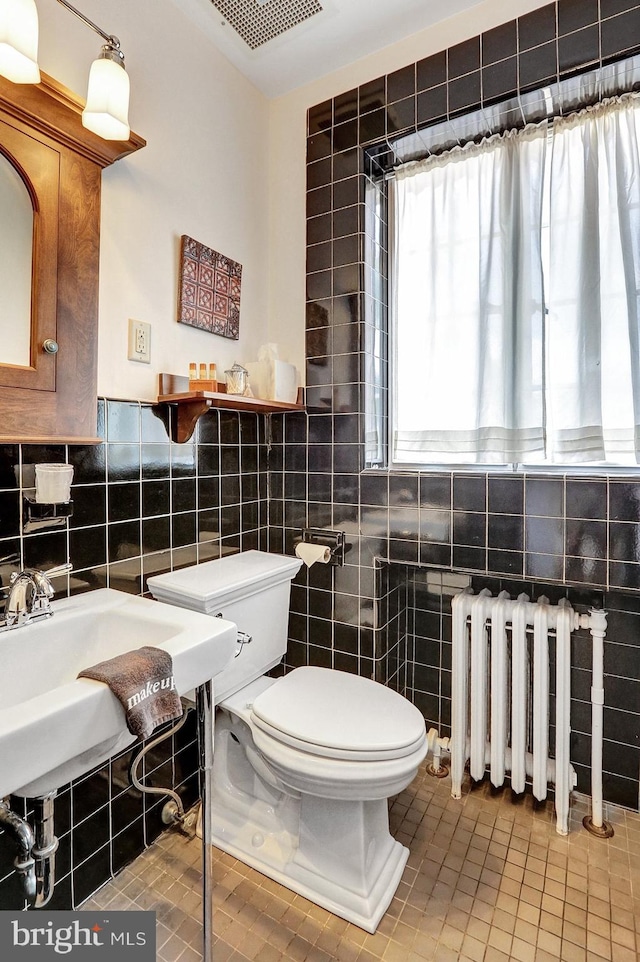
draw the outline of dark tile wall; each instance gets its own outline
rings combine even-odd
[[[526,582],[537,591],[569,590],[572,599],[596,598],[611,611],[606,660],[607,738],[606,798],[638,808],[640,716],[637,619],[640,612],[640,480],[639,475],[587,477],[538,474],[384,471],[386,331],[385,202],[378,176],[398,159],[398,144],[412,144],[411,135],[438,124],[636,53],[640,47],[640,4],[627,0],[561,0],[315,106],[308,113],[307,166],[307,413],[272,419],[270,542],[272,550],[293,551],[293,540],[304,523],[346,531],[351,546],[342,569],[314,568],[300,572],[293,593],[288,665],[322,664],[366,674],[393,685],[413,697],[433,725],[447,729],[450,693],[446,652],[450,629],[445,592],[433,612],[420,582],[427,574],[411,567]],[[574,719],[574,751],[583,787],[588,782],[589,722],[584,707],[586,668],[576,652]],[[367,407],[378,413],[364,420]]]
[[[58,597],[105,586],[144,595],[148,575],[217,557],[222,553],[267,546],[267,455],[263,418],[254,415],[211,411],[200,421],[193,441],[179,445],[170,442],[165,427],[149,404],[101,399],[99,403],[99,430],[104,442],[94,446],[1,445],[0,450],[0,592],[5,590],[12,572],[26,566],[46,568],[71,560],[73,572],[54,581]],[[55,894],[48,908],[68,909],[79,904],[138,854],[165,828],[159,816],[165,800],[143,795],[129,785],[128,770],[134,751],[129,749],[88,775],[61,789],[55,801],[55,830],[60,840]],[[28,486],[29,466],[37,462],[67,460],[74,464],[73,515],[60,529],[21,533],[22,497]],[[194,712],[181,730],[145,757],[142,769],[150,786],[175,788],[188,808],[198,799],[198,749]],[[20,909],[25,904],[13,870],[14,842],[0,831],[0,909]],[[19,814],[30,812],[29,803],[16,798],[13,806]]]
[[[106,881],[139,855],[166,827],[161,820],[161,812],[166,800],[153,795],[144,795],[130,785],[128,773],[132,759],[142,746],[138,745],[114,757],[107,763],[61,789],[55,799],[54,824],[59,846],[56,856],[56,882],[53,897],[44,910],[66,910],[79,905]],[[197,726],[194,711],[190,711],[188,719],[180,731],[148,753],[137,771],[148,786],[173,788],[180,796],[187,811],[197,800],[199,792]],[[16,911],[26,906],[13,866],[16,851],[11,834],[0,833],[0,909]],[[16,797],[12,799],[12,809],[33,824],[30,802]],[[154,733],[159,735],[171,728],[169,723]]]
[[[355,506],[359,522],[352,524],[337,502],[326,526],[346,530],[350,546],[344,568],[314,567],[302,570],[294,583],[287,667],[315,664],[358,672],[390,685],[410,698],[423,712],[428,726],[450,735],[451,669],[451,596],[470,582],[476,592],[487,586],[496,594],[505,588],[514,598],[524,590],[533,600],[544,594],[553,602],[566,595],[577,611],[598,607],[609,612],[605,648],[605,799],[638,810],[640,783],[640,579],[620,589],[613,580],[598,582],[599,567],[592,567],[599,537],[606,547],[620,485],[631,501],[640,499],[640,481],[539,477],[451,474],[401,474],[372,471],[360,473]],[[572,758],[582,792],[589,792],[591,647],[587,636],[573,643]],[[272,541],[290,553],[296,529],[271,529]],[[525,547],[540,538],[547,553],[551,544],[556,554],[541,554],[529,568]],[[581,557],[566,553],[576,541],[587,546]],[[626,522],[639,543],[640,518]],[[490,532],[496,531],[496,548],[489,547]],[[552,568],[541,568],[539,559],[549,559]]]

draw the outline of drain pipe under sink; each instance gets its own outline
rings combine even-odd
[[[31,907],[37,908],[45,906],[50,900],[54,890],[55,880],[55,853],[58,847],[58,840],[54,833],[54,804],[55,792],[33,799],[35,832],[28,823],[9,808],[9,799],[0,800],[0,827],[14,835],[19,851],[13,863],[20,879],[25,898]]]

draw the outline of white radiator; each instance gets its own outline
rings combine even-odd
[[[543,597],[534,605],[524,593],[514,600],[504,591],[494,598],[487,589],[475,596],[469,588],[452,599],[453,612],[451,777],[453,798],[460,798],[465,763],[469,761],[471,778],[482,780],[488,765],[493,786],[503,785],[506,771],[510,772],[513,791],[524,792],[527,775],[531,779],[534,798],[545,800],[549,782],[555,785],[556,830],[565,836],[568,831],[569,796],[577,778],[570,762],[571,632],[579,627],[588,627],[601,645],[607,623],[603,611],[578,616],[565,598],[553,606]],[[555,634],[555,758],[549,756],[550,694],[549,632]],[[592,701],[600,704],[600,717],[604,696],[601,679],[592,688]],[[601,732],[593,731],[594,740],[600,737],[600,783],[601,787]],[[592,772],[594,805],[598,772]]]

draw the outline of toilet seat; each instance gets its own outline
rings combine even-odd
[[[343,677],[346,673],[321,669],[299,668],[280,678],[261,677],[219,703],[218,707],[241,720],[250,729],[253,743],[272,770],[289,789],[323,798],[348,800],[361,799],[384,799],[403,790],[415,774],[428,749],[424,719],[417,709],[409,713],[418,730],[418,735],[411,744],[385,750],[369,751],[367,758],[362,750],[340,749],[310,743],[270,726],[260,718],[260,714],[279,713],[278,708],[282,706],[285,721],[288,716],[289,725],[299,726],[301,713],[299,695],[303,692],[308,693],[306,682],[310,683],[318,696],[326,697],[325,680],[317,672]],[[362,711],[351,737],[340,741],[363,744]],[[357,676],[347,675],[353,682],[344,682],[350,687],[365,681],[365,690],[373,684],[375,692],[383,686]],[[395,697],[386,702],[397,709],[407,700],[393,691],[383,689]],[[374,694],[368,705],[381,706]],[[323,702],[324,714],[327,715],[327,703]],[[300,673],[305,684],[299,686]],[[293,718],[287,715],[288,710],[294,712]],[[405,731],[405,739],[412,736]]]
[[[347,761],[390,761],[410,756],[421,751],[425,738],[424,716],[409,702],[396,692],[370,679],[345,672],[310,666],[296,669],[259,694],[251,705],[251,726],[275,741],[298,751],[330,759],[341,759]]]

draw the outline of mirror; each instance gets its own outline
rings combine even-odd
[[[3,255],[0,259],[0,353],[0,363],[22,366],[28,366],[30,362],[32,271],[34,218],[31,197],[23,180],[8,159],[0,152],[0,245]]]

